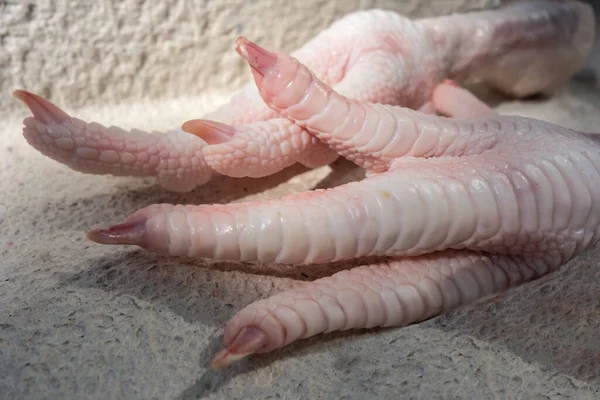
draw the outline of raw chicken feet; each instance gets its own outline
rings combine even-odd
[[[15,94],[31,107],[34,117],[24,121],[26,138],[63,162],[75,154],[87,161],[73,163],[85,171],[100,170],[113,173],[161,174],[161,167],[135,167],[138,159],[162,154],[163,146],[171,147],[176,160],[163,171],[203,166],[210,157],[226,159],[214,146],[231,146],[227,151],[258,152],[260,165],[263,148],[277,142],[281,152],[265,153],[266,159],[288,156],[280,166],[302,156],[318,142],[369,170],[367,179],[330,189],[290,195],[276,200],[223,205],[155,205],[137,211],[119,225],[90,231],[87,236],[98,243],[136,245],[159,254],[299,264],[320,263],[381,255],[381,262],[351,269],[250,304],[235,315],[224,329],[225,349],[215,356],[211,368],[220,369],[250,354],[268,352],[299,339],[337,330],[405,325],[436,316],[549,273],[600,240],[600,146],[593,136],[529,118],[499,116],[471,94],[444,77],[479,78],[517,97],[548,90],[563,82],[576,70],[589,50],[594,25],[590,9],[578,2],[523,2],[500,10],[407,23],[403,18],[389,17],[400,24],[402,35],[420,31],[414,42],[421,47],[408,50],[406,41],[374,35],[375,51],[362,53],[352,68],[326,69],[316,72],[287,54],[270,52],[240,37],[237,50],[251,66],[256,86],[230,103],[243,108],[242,100],[260,96],[271,111],[257,110],[266,120],[224,122],[233,108],[225,107],[214,114],[219,121],[193,120],[183,126],[194,135],[151,143],[147,134],[137,143],[122,132],[107,137],[109,130],[78,121],[47,101],[24,91]],[[389,56],[402,64],[402,76],[366,73],[380,55]],[[192,151],[185,166],[177,152],[180,139],[204,152],[204,159]],[[176,185],[191,187],[190,170],[170,174]],[[251,169],[251,174],[276,171],[277,167]],[[220,163],[231,172],[243,164]],[[298,141],[302,142],[291,149],[282,143]],[[378,11],[362,16],[390,15]],[[101,161],[107,158],[113,160],[109,167]],[[434,116],[434,111],[452,118]],[[317,41],[312,46],[328,46]]]
[[[181,131],[172,131],[167,134],[156,132],[149,133],[137,130],[128,131],[112,126],[107,128],[94,122],[90,123],[72,117],[55,105],[37,95],[18,89],[14,95],[26,104],[33,113],[33,118],[25,118],[24,123],[23,134],[28,143],[45,155],[59,161],[80,172],[98,174],[111,174],[117,176],[155,176],[163,187],[176,191],[190,190],[207,182],[213,174],[205,162],[202,152],[204,141],[197,137]]]
[[[318,78],[341,94],[352,99],[418,109],[429,102],[437,85],[447,77],[464,83],[482,81],[509,95],[519,97],[549,92],[563,84],[581,66],[593,42],[593,14],[588,6],[578,2],[533,1],[521,2],[492,11],[484,11],[413,21],[390,11],[374,10],[357,12],[342,18],[293,54],[310,68]],[[57,115],[45,121],[26,119],[24,133],[30,144],[44,154],[83,173],[143,176],[156,176],[162,186],[175,191],[188,191],[207,182],[215,172],[235,177],[259,177],[269,175],[297,162],[313,167],[329,164],[338,154],[302,128],[265,106],[253,85],[248,85],[228,103],[206,116],[204,121],[190,121],[181,128],[164,133],[106,127],[72,118],[55,105],[37,96],[21,91],[16,93],[35,113],[45,106]],[[229,124],[227,130],[214,122]]]
[[[271,351],[298,339],[329,331],[380,326],[398,326],[420,321],[546,274],[596,243],[600,237],[600,147],[590,136],[540,121],[520,117],[498,116],[464,90],[447,83],[433,99],[434,108],[444,108],[453,116],[471,115],[477,106],[484,119],[448,118],[427,115],[405,108],[367,103],[345,98],[317,79],[311,71],[288,55],[269,52],[242,38],[238,42],[240,54],[247,59],[264,102],[332,147],[371,171],[370,178],[331,189],[293,195],[276,200],[226,205],[179,206],[157,205],[136,212],[122,225],[89,232],[90,239],[106,244],[134,244],[159,253],[220,259],[272,261],[283,263],[320,263],[372,255],[394,257],[389,261],[344,271],[246,306],[229,322],[225,330],[225,349],[214,358],[212,368],[221,368],[248,354]],[[454,107],[446,98],[445,90],[461,95],[465,103]]]

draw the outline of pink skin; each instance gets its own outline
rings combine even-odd
[[[18,89],[13,94],[29,107],[34,116],[24,120],[23,134],[28,143],[48,157],[59,161],[80,172],[98,174],[110,174],[118,176],[155,176],[163,187],[176,191],[190,190],[207,182],[212,174],[203,157],[201,150],[204,144],[202,140],[185,132],[173,131],[167,135],[156,132],[149,133],[137,130],[127,131],[114,126],[108,128],[96,123],[89,123],[72,117],[52,103],[34,94]]]
[[[484,81],[508,95],[522,97],[541,92],[549,92],[563,84],[581,65],[594,39],[592,13],[589,7],[577,2],[540,1],[521,3],[496,10],[413,21],[391,12],[376,10],[358,12],[341,19],[293,54],[307,65],[318,78],[344,96],[363,101],[402,106],[432,112],[431,101],[435,88],[445,77],[464,82]],[[183,128],[163,133],[148,133],[137,130],[125,131],[116,127],[106,128],[96,123],[88,123],[71,117],[52,104],[60,118],[43,121],[26,119],[24,133],[30,144],[44,154],[78,171],[97,174],[156,176],[161,185],[173,191],[188,191],[207,182],[215,171],[233,177],[259,177],[271,174],[297,162],[309,167],[316,167],[330,163],[339,155],[306,131],[266,106],[253,85],[248,85],[225,105],[205,116],[205,120],[194,120],[184,124]],[[52,103],[37,96],[21,91],[19,97],[35,113]],[[231,125],[226,130],[215,122]],[[559,62],[562,68],[553,68]]]
[[[224,205],[181,206],[155,205],[136,212],[120,225],[88,232],[88,238],[99,243],[136,245],[155,252],[184,256],[237,260],[254,260],[294,264],[321,263],[373,255],[393,257],[391,260],[347,270],[251,304],[235,315],[225,328],[225,349],[216,355],[210,367],[218,370],[250,354],[268,352],[300,339],[331,331],[382,326],[400,326],[424,320],[552,272],[568,260],[597,243],[600,238],[600,147],[594,137],[537,120],[497,115],[467,91],[450,82],[443,83],[432,98],[432,106],[454,118],[427,115],[405,108],[373,104],[345,98],[317,79],[308,68],[286,54],[270,52],[242,38],[238,40],[238,51],[250,64],[259,92],[266,104],[323,141],[372,171],[368,179],[326,190],[295,194],[276,200]],[[475,109],[483,115],[472,120]]]
[[[473,95],[450,82],[434,83],[420,103],[425,113],[437,112],[455,118],[442,118],[403,108],[365,102],[336,92],[306,67],[286,54],[270,52],[241,38],[237,50],[250,63],[258,92],[271,111],[287,118],[287,126],[321,141],[369,170],[368,179],[331,189],[297,194],[270,201],[223,205],[182,206],[156,205],[137,211],[122,224],[88,232],[88,238],[99,243],[136,245],[158,253],[220,259],[273,261],[283,263],[318,263],[376,255],[393,257],[389,260],[341,272],[252,304],[237,313],[225,328],[225,349],[216,355],[211,368],[220,369],[250,354],[271,351],[297,340],[324,332],[380,326],[400,326],[426,319],[546,274],[596,243],[600,237],[600,150],[595,140],[587,135],[536,120],[498,116]],[[420,63],[418,68],[433,67],[450,56],[442,50],[450,43],[463,64],[455,63],[457,76],[465,76],[477,65],[480,78],[517,95],[548,89],[565,80],[589,49],[589,33],[593,37],[593,15],[580,3],[543,2],[534,13],[510,17],[510,8],[488,14],[496,46],[483,50],[490,42],[485,30],[474,36],[467,15],[421,21],[439,46],[427,55],[443,55],[432,64]],[[35,117],[26,122],[26,130],[40,123],[49,132],[44,143],[70,138],[79,147],[78,139],[59,130],[71,118],[57,107],[24,91],[15,94],[31,106]],[[186,127],[223,146],[231,132],[246,128],[207,121],[190,121]],[[527,15],[536,15],[541,5],[557,13],[565,24],[558,30],[548,29],[547,18],[539,18],[526,25]],[[527,59],[531,69],[518,62],[519,74],[496,74],[489,66],[495,60],[511,71],[513,57],[507,48]],[[521,26],[528,26],[527,39],[506,34]],[[563,68],[548,66],[552,47]],[[441,35],[450,20],[459,36]],[[125,150],[142,153],[151,151],[139,143],[132,145]],[[395,96],[409,96],[423,88],[409,87]],[[517,5],[513,12],[528,10],[529,5]]]

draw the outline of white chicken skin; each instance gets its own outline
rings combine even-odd
[[[600,240],[600,142],[596,137],[532,119],[504,116],[474,119],[461,116],[462,107],[455,108],[454,118],[432,117],[398,107],[377,105],[346,99],[315,78],[308,69],[286,54],[271,53],[242,38],[238,41],[240,53],[248,60],[263,99],[268,105],[369,170],[378,170],[365,180],[326,191],[267,203],[276,210],[296,201],[305,201],[301,209],[303,217],[292,221],[284,210],[278,215],[282,230],[280,241],[287,238],[283,227],[292,222],[303,226],[293,231],[306,233],[293,238],[294,248],[306,248],[306,254],[327,254],[332,260],[369,255],[392,256],[391,260],[344,271],[254,303],[237,313],[225,329],[226,348],[213,359],[213,368],[220,368],[250,353],[270,351],[298,339],[337,330],[405,325],[426,319],[549,273]],[[166,219],[177,210],[162,210],[156,214]],[[230,225],[240,237],[247,225]],[[231,212],[237,222],[245,217]],[[470,104],[463,92],[463,106]],[[482,104],[472,98],[474,107]],[[312,262],[310,255],[302,262]]]
[[[317,77],[308,67],[288,54],[268,51],[241,37],[237,49],[250,65],[258,93],[268,108],[324,145],[368,170],[367,179],[334,188],[291,195],[275,200],[223,205],[154,205],[134,213],[122,224],[90,231],[87,236],[96,243],[136,245],[153,252],[181,256],[297,264],[321,263],[372,256],[382,256],[382,261],[334,274],[251,304],[237,313],[225,327],[225,349],[216,355],[211,365],[216,370],[250,354],[269,352],[294,341],[327,332],[359,328],[401,326],[427,319],[547,274],[597,243],[600,238],[600,141],[590,135],[537,120],[512,116],[499,116],[467,91],[447,81],[432,88],[428,107],[450,117],[435,116],[404,107],[374,103],[345,96]],[[505,27],[504,33],[520,44],[514,50],[526,56],[534,44],[541,46],[535,57],[551,57],[551,46],[570,71],[573,67],[563,51],[560,35],[549,33],[554,24],[570,32],[594,32],[593,20],[573,12],[535,20],[546,27],[522,36]],[[539,74],[530,76],[534,83],[516,77],[488,74],[514,93],[546,90],[565,78],[556,66],[548,67],[531,57]],[[36,124],[62,127],[66,118],[60,109],[21,91],[19,95],[31,106],[35,118],[26,120],[26,130]],[[239,128],[209,121],[192,121],[193,129],[201,127],[216,136]],[[472,62],[490,63],[471,43]],[[542,2],[549,7],[582,7],[576,2]],[[583,54],[590,49],[586,42],[570,54]],[[432,55],[425,60],[433,64],[440,60]],[[539,40],[542,33],[556,45]],[[499,64],[505,53],[496,53]],[[521,72],[530,71],[526,63]]]
[[[274,262],[296,264],[320,263],[372,255],[394,257],[389,261],[345,271],[255,303],[242,310],[229,323],[224,337],[228,348],[213,361],[217,368],[249,353],[270,351],[298,339],[329,331],[380,326],[398,326],[427,318],[546,274],[593,245],[600,239],[600,147],[593,137],[544,122],[520,117],[500,116],[477,119],[460,118],[460,106],[452,118],[423,115],[410,109],[361,102],[345,98],[320,81],[305,67],[287,55],[271,53],[241,38],[238,50],[250,63],[264,102],[372,173],[367,179],[331,189],[298,194],[271,201],[209,206],[152,206],[135,213],[122,225],[89,232],[90,239],[105,244],[135,244],[155,252],[193,257]]]
[[[589,6],[578,2],[533,1],[515,4],[498,9],[414,21],[390,11],[374,10],[356,12],[341,19],[292,54],[311,69],[318,78],[346,97],[369,102],[429,109],[435,88],[446,78],[460,83],[482,81],[510,96],[521,97],[550,92],[563,84],[580,68],[592,45],[594,36],[593,12]],[[24,135],[29,143],[43,154],[83,173],[143,176],[155,176],[161,186],[174,191],[185,192],[202,185],[216,172],[234,177],[260,177],[275,173],[297,162],[309,167],[323,166],[334,160],[338,154],[306,131],[266,106],[253,85],[249,84],[229,102],[200,120],[187,121],[182,128],[167,132],[147,132],[136,129],[130,131],[73,118],[45,99],[23,91],[16,91],[16,96],[27,104],[36,116],[51,108],[53,118],[43,117],[25,121]]]

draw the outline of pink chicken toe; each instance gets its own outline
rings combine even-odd
[[[266,176],[277,172],[300,161],[313,167],[327,164],[332,161],[329,153],[319,159],[321,142],[301,127],[286,119],[279,118],[261,122],[256,122],[238,125],[227,125],[205,120],[193,120],[185,123],[183,129],[204,139],[210,144],[203,149],[204,160],[214,171],[233,177],[251,177],[256,178]],[[312,163],[307,158],[308,153],[317,163]]]
[[[24,120],[23,135],[30,145],[45,155],[66,165],[79,172],[94,174],[110,174],[120,176],[156,176],[161,185],[173,191],[188,191],[210,180],[212,172],[206,165],[201,150],[206,143],[199,138],[181,131],[172,131],[167,134],[155,132],[150,133],[138,130],[126,131],[115,126],[107,127],[95,122],[88,123],[73,117],[49,101],[29,92],[18,90],[14,95],[29,107],[34,116]]]

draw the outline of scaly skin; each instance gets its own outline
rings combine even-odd
[[[582,64],[593,42],[593,14],[589,6],[577,2],[532,1],[495,10],[413,21],[388,11],[375,10],[358,12],[344,17],[293,54],[324,82],[346,97],[364,101],[417,108],[427,107],[434,90],[441,81],[448,78],[462,82],[483,81],[511,96],[522,97],[542,92],[549,92],[563,84]],[[265,105],[253,85],[248,85],[227,104],[206,116],[206,120],[190,120],[183,128],[164,133],[121,130],[116,127],[106,128],[96,123],[88,123],[71,117],[46,100],[24,91],[15,94],[32,109],[34,116],[46,108],[54,109],[58,118],[47,120],[25,120],[24,135],[30,144],[44,154],[78,171],[97,174],[156,176],[161,185],[175,191],[188,191],[207,182],[215,171],[233,177],[269,175],[297,162],[312,168],[327,164],[337,158],[337,153],[304,130]],[[227,123],[228,129],[213,122]]]
[[[123,224],[88,232],[89,239],[106,244],[129,244],[165,254],[235,260],[252,260],[296,264],[321,263],[373,255],[392,257],[384,261],[344,271],[254,303],[237,313],[225,327],[225,349],[216,355],[211,366],[218,370],[249,354],[266,352],[323,332],[381,326],[399,326],[421,321],[550,273],[576,255],[596,244],[600,238],[600,144],[593,136],[537,120],[510,116],[498,116],[467,91],[448,83],[434,90],[433,107],[455,118],[426,115],[410,109],[358,101],[344,97],[322,82],[305,66],[286,54],[270,52],[240,37],[237,51],[250,63],[258,90],[266,104],[333,148],[371,171],[367,179],[330,189],[290,195],[277,200],[225,205],[177,206],[164,204],[149,207],[132,214]]]

